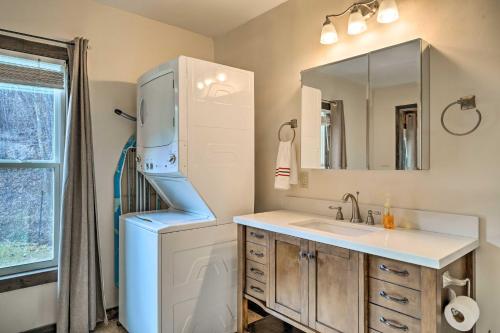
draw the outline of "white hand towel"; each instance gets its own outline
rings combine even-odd
[[[286,190],[290,189],[290,185],[296,184],[298,183],[297,164],[295,146],[292,141],[281,141],[279,144],[278,153],[276,162],[275,179],[275,189]]]

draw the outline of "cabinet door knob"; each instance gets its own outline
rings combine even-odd
[[[406,270],[397,270],[389,267],[384,264],[380,264],[379,267],[380,270],[391,273],[396,275],[405,277],[409,275],[409,272]]]
[[[315,259],[315,255],[314,252],[309,252],[307,255],[307,256],[309,260],[313,260]]]
[[[380,291],[379,294],[382,297],[388,300],[396,302],[402,304],[408,304],[409,302],[408,298],[404,297],[393,296],[388,294],[384,291]]]
[[[379,319],[380,322],[392,328],[404,331],[406,332],[409,329],[407,325],[401,324],[399,322],[392,320],[386,319],[385,317],[381,316]]]
[[[299,250],[299,259],[307,258],[307,254],[306,252],[301,250],[300,252]]]

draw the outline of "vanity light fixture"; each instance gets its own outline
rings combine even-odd
[[[348,24],[348,34],[351,35],[356,35],[362,33],[367,30],[367,25],[365,20],[359,9],[355,8],[354,8],[349,17]]]
[[[377,21],[384,24],[396,21],[399,17],[398,6],[397,8],[396,0],[367,0],[356,2],[340,13],[327,15],[322,29],[320,41],[324,45],[332,44],[338,41],[338,35],[335,27],[331,19],[333,17],[339,17],[349,13],[348,28],[348,34],[355,35],[362,33],[367,30],[367,26],[366,21],[371,17],[378,12]]]
[[[391,23],[399,19],[399,13],[397,5],[395,0],[385,0],[380,3],[377,19],[379,23],[387,24],[385,23]]]
[[[335,27],[329,18],[327,17],[322,29],[320,42],[325,45],[332,44],[338,41],[338,35]]]

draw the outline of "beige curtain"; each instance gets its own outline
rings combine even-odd
[[[64,164],[60,243],[59,259],[57,333],[86,333],[95,328],[97,321],[107,321],[105,309],[101,268],[96,200],[90,106],[89,91],[87,73],[87,53],[88,41],[81,38],[75,38],[74,45],[68,46],[69,62],[69,101],[66,122],[66,134]]]

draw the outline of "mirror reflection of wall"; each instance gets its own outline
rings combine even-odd
[[[367,169],[390,170],[416,170],[429,168],[429,105],[429,46],[423,41],[418,39],[364,55],[302,71],[301,167],[315,169]]]
[[[417,169],[417,152],[419,148],[418,140],[420,135],[417,128],[419,124],[417,112],[419,107],[420,91],[420,43],[408,43],[399,46],[372,52],[370,56],[370,101],[369,120],[370,124],[369,141],[369,162],[370,168],[388,170],[410,170]]]
[[[367,114],[366,110],[368,79],[368,56],[361,56],[337,63],[302,72],[302,144],[310,148],[302,157],[301,161],[304,168],[338,169],[366,169],[367,145]]]

